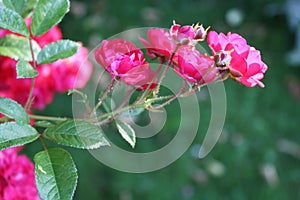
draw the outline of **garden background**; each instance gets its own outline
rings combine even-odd
[[[130,174],[114,170],[97,161],[89,152],[68,148],[72,155],[79,171],[79,181],[74,200],[87,199],[91,200],[106,199],[114,200],[147,199],[208,199],[237,200],[250,199],[265,200],[300,199],[300,130],[299,126],[300,114],[300,66],[290,66],[286,61],[286,54],[295,47],[295,35],[288,25],[286,16],[283,11],[285,1],[277,0],[234,0],[187,0],[183,1],[167,0],[136,1],[132,0],[71,0],[71,12],[67,14],[60,26],[63,32],[64,38],[81,41],[92,50],[104,39],[131,28],[146,27],[158,27],[169,28],[173,20],[181,24],[203,23],[204,27],[210,26],[218,32],[226,32],[230,31],[238,33],[247,39],[248,43],[261,51],[263,60],[269,68],[263,80],[265,88],[247,88],[230,80],[225,82],[227,101],[227,116],[223,133],[218,143],[205,159],[197,159],[195,151],[202,142],[210,119],[210,100],[208,92],[204,89],[198,94],[201,113],[201,119],[197,136],[192,145],[181,158],[169,166],[161,170],[145,174]],[[52,104],[47,106],[45,110],[36,112],[52,115],[72,116],[72,108],[71,97],[64,94],[58,94]],[[180,115],[177,111],[178,103],[173,104],[167,107],[168,111],[174,113],[160,134],[165,134],[153,141],[153,146],[166,142],[161,140],[170,139],[176,130]],[[42,149],[39,142],[32,143],[23,151],[32,158],[34,154]],[[145,147],[137,140],[137,151],[142,151]],[[120,140],[121,146],[127,143]]]

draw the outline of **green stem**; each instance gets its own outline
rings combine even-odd
[[[131,96],[134,90],[132,89],[130,89],[125,97],[118,107],[115,109],[117,110],[122,108],[127,102]]]
[[[151,81],[148,85],[146,89],[147,90],[144,90],[141,96],[136,100],[136,104],[138,104],[142,102],[148,93],[152,83],[154,82],[155,77],[153,77]],[[164,61],[160,61],[160,63],[158,67],[158,68],[155,73],[156,73],[157,76],[160,72],[162,68]]]
[[[32,119],[39,120],[54,121],[65,121],[71,118],[62,117],[58,117],[46,116],[34,115],[30,115],[28,116]]]
[[[147,108],[148,105],[150,105],[155,102],[162,101],[166,99],[168,99],[172,97],[174,95],[169,95],[167,96],[159,97],[151,99],[149,99],[145,102],[140,104],[135,104],[129,105],[119,109],[115,110],[111,112],[105,113],[101,115],[98,116],[97,119],[100,120],[117,115],[121,113],[132,109],[141,108]]]
[[[5,117],[1,117],[0,120],[0,122],[8,122],[10,119],[11,118]]]
[[[29,93],[27,100],[25,104],[25,110],[30,110],[30,109],[32,102],[32,98],[34,87],[35,81],[35,77],[31,79],[31,85]],[[32,43],[32,39],[30,36],[29,40],[30,50],[32,58],[33,66],[34,70],[35,69],[37,68],[34,55],[33,47]]]
[[[158,109],[163,107],[169,104],[177,98],[183,93],[186,88],[187,83],[184,79],[182,86],[178,92],[169,99],[163,103],[155,107],[154,108],[154,109]]]
[[[45,151],[46,151],[47,153],[48,149],[43,139],[43,134],[40,134],[39,138]]]

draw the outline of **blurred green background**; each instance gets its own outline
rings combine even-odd
[[[294,32],[288,28],[286,15],[275,9],[274,13],[270,13],[270,5],[278,5],[277,8],[283,8],[284,1],[264,0],[187,0],[183,1],[167,0],[136,1],[132,0],[71,0],[71,11],[64,19],[60,26],[65,38],[81,41],[92,50],[101,40],[131,28],[150,26],[169,28],[174,20],[181,24],[191,24],[199,22],[219,32],[236,32],[245,37],[249,44],[261,50],[263,59],[269,68],[264,78],[265,88],[247,88],[231,80],[225,82],[227,101],[227,115],[223,133],[218,143],[205,159],[199,159],[194,156],[197,149],[202,142],[210,117],[210,100],[206,90],[200,92],[201,121],[198,134],[193,144],[180,159],[164,169],[146,174],[131,174],[117,171],[100,163],[86,151],[69,149],[78,167],[79,175],[78,188],[75,194],[75,200],[86,199],[90,200],[107,199],[111,200],[152,199],[202,199],[212,200],[216,199],[241,200],[246,199],[269,200],[300,199],[300,127],[300,66],[289,66],[285,61],[286,53],[294,48],[295,38]],[[58,94],[51,105],[44,110],[43,114],[72,115],[71,104],[65,104],[72,99],[64,94]],[[162,131],[171,138],[170,133],[176,131],[176,123],[179,119],[180,114],[175,112],[169,120],[173,120]],[[28,147],[27,153],[32,156],[34,152],[41,149],[40,144],[33,144],[32,148]],[[176,103],[169,107],[170,112],[178,107]]]

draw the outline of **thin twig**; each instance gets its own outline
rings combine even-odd
[[[142,95],[138,98],[134,104],[138,104],[142,102],[145,97],[148,93],[151,86],[155,79],[155,76],[154,76],[151,81],[148,85],[146,89],[146,90],[143,91]],[[161,70],[163,65],[163,61],[161,61],[158,67],[158,68],[155,73],[157,75],[159,74]]]
[[[31,80],[31,85],[29,93],[27,100],[25,104],[25,110],[29,110],[31,106],[32,102],[32,98],[34,87],[35,82],[35,78],[34,76]],[[32,42],[32,38],[30,36],[29,41],[29,43],[31,55],[32,56],[33,68],[36,69],[37,67],[35,60],[33,48]]]
[[[184,80],[182,86],[178,92],[169,99],[163,103],[158,106],[154,107],[154,109],[158,109],[163,107],[167,105],[173,101],[177,98],[183,93],[186,88],[187,83],[186,80]]]
[[[105,91],[101,98],[98,99],[98,103],[96,105],[93,109],[91,113],[91,114],[95,113],[97,109],[101,106],[104,100],[111,91],[114,85],[115,81],[115,79],[113,78],[108,86]]]
[[[169,68],[172,63],[172,61],[174,57],[176,52],[180,46],[181,45],[177,45],[171,55],[165,68],[158,82],[157,88],[156,89],[154,95],[157,96],[159,92],[160,86],[163,80],[164,79]]]
[[[65,121],[67,120],[72,118],[60,117],[45,116],[35,115],[27,115],[32,119],[39,120],[54,121]]]
[[[47,153],[48,149],[43,139],[43,134],[40,134],[39,138],[45,151],[46,151]]]
[[[135,89],[130,89],[125,97],[119,106],[115,109],[113,110],[117,110],[122,108],[127,102],[131,96],[134,90]]]

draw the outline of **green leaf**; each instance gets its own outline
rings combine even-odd
[[[13,100],[8,98],[1,98],[0,96],[0,113],[4,114],[5,115],[10,118],[14,119],[17,121],[29,124],[29,119],[27,114],[23,107],[20,104]]]
[[[35,121],[34,125],[40,127],[48,128],[56,125],[48,121]]]
[[[33,35],[38,36],[43,34],[49,30],[52,27],[60,22],[64,16],[69,10],[70,5],[69,0],[51,0],[53,1],[47,0],[39,0],[36,7],[32,18],[31,31]]]
[[[38,64],[46,64],[54,62],[59,59],[66,58],[71,56],[76,53],[80,45],[79,43],[69,40],[60,40],[58,41],[45,46],[40,52],[37,57],[37,60]]]
[[[38,0],[26,0],[25,9],[24,7],[24,12],[22,13],[22,17],[25,18],[31,14],[36,5]]]
[[[5,56],[18,60],[32,61],[32,57],[29,44],[29,39],[27,38],[14,35],[10,34],[11,35],[7,35],[4,37],[0,38],[0,55]],[[39,46],[36,42],[32,40],[33,47],[33,51],[36,58],[40,50]]]
[[[0,7],[0,27],[6,29],[7,29],[15,33],[18,33],[25,36],[29,36],[29,31],[26,24],[25,23],[23,18],[16,12],[5,7]]]
[[[22,15],[23,12],[25,8],[26,0],[3,0],[3,4],[8,8],[15,11],[21,15]]]
[[[134,148],[136,141],[136,137],[135,132],[130,125],[123,121],[119,120],[115,120],[116,125],[119,132],[123,138],[124,139],[133,147],[131,148]]]
[[[27,124],[25,124],[18,122],[6,122],[8,123],[4,123],[0,124],[0,150],[16,146],[20,146],[34,141],[35,140],[39,137],[39,134],[34,128]]]
[[[85,149],[91,149],[100,148],[98,147],[109,145],[108,141],[105,139],[104,135],[101,130],[96,126],[88,122],[80,120],[75,121],[73,120],[67,120],[55,126],[49,128],[45,130],[44,135],[44,137],[56,143],[73,147]]]
[[[54,148],[47,151],[43,151],[38,153],[34,156],[35,168],[35,179],[37,188],[41,199],[46,200],[72,200],[77,184],[78,176],[76,167],[74,162],[71,156],[68,152],[63,149],[59,148]]]
[[[38,72],[27,62],[23,60],[19,60],[16,65],[17,77],[18,78],[33,78],[37,76],[38,76]]]

